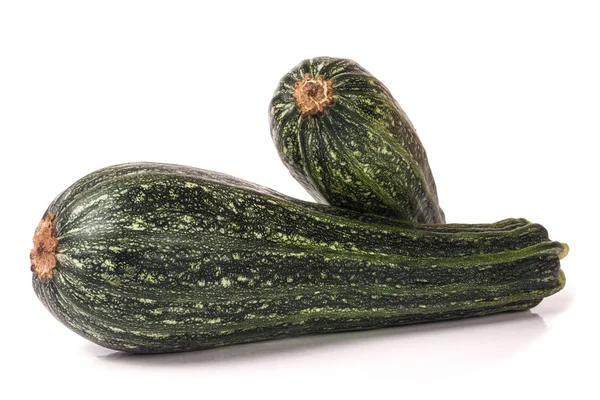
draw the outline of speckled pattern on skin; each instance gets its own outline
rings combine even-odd
[[[318,202],[346,208],[424,223],[445,223],[444,214],[439,204],[435,182],[423,147],[410,120],[385,86],[362,67],[352,60],[325,57],[319,57],[303,61],[282,78],[272,100],[269,111],[272,138],[282,160],[292,174]],[[295,83],[301,81],[307,74],[333,81],[333,91],[334,103],[319,114],[303,117],[294,97]]]
[[[152,353],[193,350],[302,334],[364,329],[528,309],[562,288],[564,281],[559,260],[563,245],[549,240],[545,228],[522,219],[507,219],[494,224],[457,224],[421,225],[293,199],[272,190],[222,174],[178,165],[135,163],[104,168],[83,178],[59,195],[45,213],[54,215],[57,264],[50,279],[41,279],[33,273],[33,286],[39,298],[56,317],[75,332],[105,347],[131,352]]]

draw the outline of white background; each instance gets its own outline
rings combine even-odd
[[[432,391],[450,397],[457,389],[462,397],[509,394],[516,399],[528,392],[553,397],[566,392],[573,398],[599,398],[592,388],[598,375],[599,245],[597,138],[600,134],[600,13],[593,2],[368,2],[219,2],[218,6],[198,2],[58,1],[4,1],[0,3],[0,180],[2,264],[1,318],[1,398],[12,391],[41,398],[227,398],[242,390],[241,397],[305,395],[318,398],[327,389],[333,398],[361,396],[427,398]],[[31,289],[28,254],[34,229],[51,200],[75,180],[96,169],[120,162],[151,161],[185,164],[232,174],[305,200],[311,200],[280,163],[269,134],[267,107],[279,78],[302,59],[323,55],[353,58],[388,86],[416,127],[427,150],[448,222],[490,222],[509,217],[523,217],[544,224],[553,239],[569,243],[572,252],[563,262],[568,286],[531,311],[466,320],[361,332],[304,337],[183,354],[142,357],[125,356],[91,344],[65,328],[45,310]],[[371,379],[389,379],[392,385],[365,382]]]

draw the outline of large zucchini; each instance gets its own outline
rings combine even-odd
[[[445,223],[444,213],[439,205],[436,187],[425,151],[410,120],[385,86],[353,60],[321,57],[303,61],[282,78],[275,92],[270,107],[271,133],[280,157],[291,173],[317,201],[355,210],[423,223]]]
[[[420,225],[292,199],[265,188],[222,174],[175,165],[139,163],[114,166],[87,175],[58,196],[50,205],[36,231],[31,255],[34,291],[53,315],[74,331],[100,345],[119,350],[142,353],[182,351],[310,333],[363,329],[527,309],[564,287],[564,279],[558,259],[566,252],[563,244],[549,240],[545,228],[522,219],[511,219],[492,224],[468,225]]]

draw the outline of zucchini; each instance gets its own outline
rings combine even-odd
[[[522,219],[509,219],[493,224],[465,225],[421,225],[293,199],[273,191],[226,175],[183,166],[147,163],[134,163],[108,167],[85,176],[59,195],[47,209],[36,231],[31,255],[33,289],[50,312],[69,328],[93,342],[112,349],[138,353],[154,353],[183,351],[304,334],[364,329],[528,309],[562,288],[565,282],[558,259],[565,255],[565,245],[549,240],[545,228]]]
[[[271,135],[282,160],[296,180],[319,202],[345,208],[423,223],[445,223],[445,216],[439,204],[436,186],[424,148],[407,116],[385,86],[356,62],[346,59],[320,57],[302,61],[282,78],[275,92],[269,108]]]

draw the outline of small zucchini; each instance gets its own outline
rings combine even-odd
[[[282,160],[296,180],[320,203],[422,223],[445,223],[445,216],[439,204],[436,186],[425,151],[412,124],[390,92],[381,82],[354,61],[346,59],[320,57],[302,61],[281,79],[271,102],[269,112],[272,138]]]
[[[558,261],[566,252],[565,245],[549,240],[545,228],[522,219],[511,219],[492,224],[466,225],[422,225],[296,200],[268,189],[226,175],[183,166],[147,163],[119,165],[99,170],[77,181],[50,204],[36,231],[31,257],[33,287],[40,300],[57,319],[85,338],[108,348],[137,353],[155,353],[193,350],[302,334],[364,329],[528,309],[561,289],[565,281]]]

